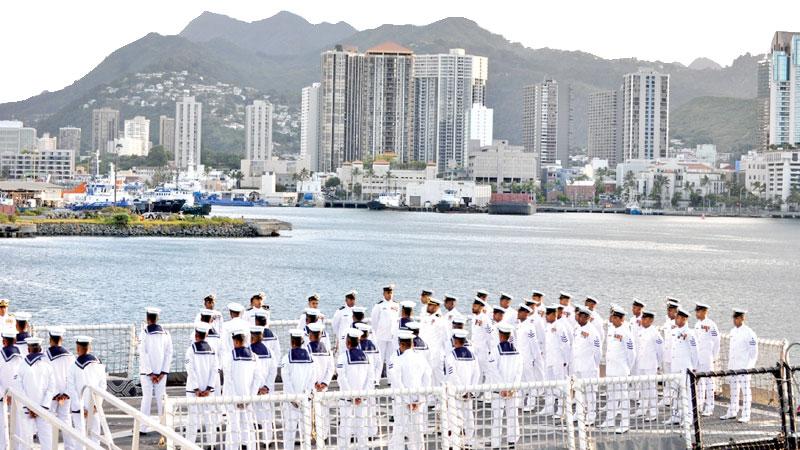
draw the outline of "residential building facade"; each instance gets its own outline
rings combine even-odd
[[[167,116],[161,115],[159,118],[159,138],[158,143],[168,155],[174,152],[175,140],[175,119]]]
[[[768,138],[769,144],[775,146],[796,145],[800,144],[800,32],[787,32],[779,31],[774,34],[769,57],[770,70],[769,93],[769,119]]]
[[[252,160],[270,160],[272,156],[273,145],[272,138],[273,107],[271,103],[263,100],[256,100],[250,105],[246,106],[245,111],[245,146],[247,159]]]
[[[479,103],[473,103],[470,113],[470,128],[469,132],[470,140],[475,141],[482,147],[492,145],[493,139],[493,109]]]
[[[363,54],[358,53],[357,49],[338,45],[332,50],[321,53],[321,73],[320,92],[321,100],[318,170],[324,172],[330,172],[341,166],[343,162],[361,159],[361,132],[363,105],[362,84],[365,67]]]
[[[75,155],[76,156],[80,154],[81,144],[81,128],[73,127],[61,127],[59,130],[58,142],[61,149],[69,150],[73,150]]]
[[[314,83],[302,89],[301,104],[300,145],[300,158],[308,161],[308,164],[312,171],[319,171],[319,146],[320,106],[320,83]]]
[[[535,182],[538,173],[537,156],[531,152],[525,152],[523,146],[511,146],[507,140],[499,140],[488,146],[484,146],[476,151],[470,151],[467,171],[469,178],[476,182],[502,184]]]
[[[608,161],[609,167],[614,167],[621,158],[622,150],[621,122],[622,116],[622,105],[619,91],[615,90],[596,92],[589,94],[588,107],[588,156],[590,160],[595,158]]]
[[[175,166],[179,169],[183,170],[190,169],[194,170],[201,164],[202,114],[202,103],[196,101],[194,97],[185,97],[180,101],[176,102],[175,127]]]
[[[625,75],[622,89],[623,129],[622,136],[623,140],[622,145],[623,159],[645,159],[649,160],[668,157],[669,131],[669,108],[670,86],[668,74],[662,74],[650,69],[642,68],[638,72]]]
[[[91,151],[94,152],[98,151],[103,152],[107,151],[110,142],[114,141],[120,137],[120,114],[118,110],[107,108],[93,109],[92,116],[92,134]]]
[[[541,164],[554,164],[558,158],[558,131],[559,127],[558,120],[559,111],[558,98],[558,85],[556,81],[551,79],[547,79],[542,83],[526,86],[523,89],[523,145],[526,152],[531,152],[537,155]]]

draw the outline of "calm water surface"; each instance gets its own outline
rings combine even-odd
[[[757,219],[651,217],[610,215],[542,214],[525,217],[289,208],[216,208],[215,214],[273,217],[293,222],[294,230],[274,239],[102,238],[46,238],[0,240],[0,296],[12,299],[12,309],[33,311],[36,321],[51,323],[103,323],[140,321],[144,305],[161,305],[165,321],[189,321],[206,293],[217,293],[220,307],[230,301],[245,302],[253,292],[265,290],[275,318],[297,318],[308,293],[319,292],[323,297],[322,309],[330,315],[340,303],[343,292],[355,287],[360,293],[360,302],[371,307],[380,297],[380,284],[394,281],[399,299],[417,299],[419,288],[429,287],[439,295],[448,292],[467,300],[479,287],[526,297],[534,287],[545,291],[552,302],[559,289],[600,298],[604,309],[610,301],[628,305],[632,296],[645,300],[663,320],[664,298],[669,293],[687,301],[703,301],[713,305],[712,316],[727,331],[731,306],[743,306],[750,310],[751,322],[759,336],[800,340],[796,317],[800,269],[800,221]]]

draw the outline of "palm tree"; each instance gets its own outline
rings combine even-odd
[[[356,167],[352,169],[350,180],[350,191],[353,192],[353,188],[355,184],[355,178],[361,174],[361,170],[357,167]],[[360,192],[359,195],[360,197]]]
[[[386,187],[386,192],[389,192],[390,181],[393,177],[393,175],[391,172],[391,170],[387,170],[386,175],[385,173]]]
[[[631,196],[632,192],[636,185],[636,179],[634,174],[632,171],[628,171],[625,175],[623,185],[625,194],[629,201],[631,200]]]
[[[669,186],[669,180],[664,176],[659,174],[653,177],[653,182],[650,195],[650,198],[656,202],[656,207],[660,209],[661,207],[664,188]]]

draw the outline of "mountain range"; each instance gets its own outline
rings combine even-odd
[[[283,104],[295,111],[299,105],[301,88],[319,79],[320,52],[337,44],[353,45],[363,50],[386,41],[396,42],[420,54],[446,52],[452,48],[464,48],[468,53],[489,57],[489,71],[486,104],[495,110],[494,136],[521,143],[522,91],[524,85],[540,82],[546,77],[557,79],[560,89],[569,90],[571,99],[563,117],[573,117],[569,128],[571,147],[585,147],[588,94],[594,91],[620,88],[624,75],[644,66],[671,74],[671,135],[689,144],[715,142],[722,151],[742,152],[755,144],[754,103],[758,55],[744,54],[725,67],[705,58],[699,58],[690,65],[634,59],[604,59],[586,52],[527,47],[484,29],[470,19],[451,17],[426,25],[386,25],[359,31],[345,22],[312,24],[299,16],[285,11],[256,22],[245,22],[206,11],[188,24],[178,35],[168,36],[151,33],[115,51],[79,80],[56,92],[46,92],[22,101],[0,104],[0,119],[13,118],[22,120],[43,132],[56,133],[59,126],[73,125],[83,127],[84,150],[89,147],[91,110],[87,105],[116,106],[114,95],[103,95],[137,74],[187,71],[200,76],[205,80],[252,88],[275,103]],[[213,144],[211,151],[242,154],[242,139],[225,139],[226,131]],[[154,112],[129,105],[122,111],[124,115]],[[289,150],[299,148],[299,138],[291,137],[284,142]],[[157,127],[151,125],[151,135],[157,133]],[[725,117],[711,117],[710,111]],[[242,104],[253,99],[241,97]],[[206,109],[203,114],[214,114]]]

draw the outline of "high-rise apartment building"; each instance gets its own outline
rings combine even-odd
[[[194,97],[185,97],[180,101],[176,102],[175,127],[175,164],[178,169],[185,170],[190,168],[194,171],[201,162],[202,115],[202,103],[196,101]]]
[[[474,103],[483,104],[488,71],[488,60],[484,57],[467,55],[463,49],[452,49],[446,54],[416,55],[414,59],[415,98],[413,160],[435,162],[439,175],[450,169],[465,168],[467,163],[466,157],[469,140],[470,123],[469,116]]]
[[[159,136],[158,145],[162,146],[165,152],[168,154],[174,152],[175,138],[175,119],[167,116],[161,115],[159,118]]]
[[[321,101],[319,146],[317,167],[319,171],[330,172],[341,166],[343,162],[356,160],[362,158],[361,133],[363,105],[363,73],[365,69],[364,56],[355,49],[337,45],[333,50],[325,51],[321,53],[321,74],[320,93]]]
[[[526,152],[537,153],[540,165],[553,164],[558,160],[558,133],[559,125],[558,117],[559,113],[558,90],[558,85],[556,81],[551,79],[547,79],[540,83],[523,87],[523,145]]]
[[[58,147],[58,141],[56,136],[52,136],[48,133],[43,133],[42,137],[37,139],[37,149],[41,151],[48,150],[56,150]]]
[[[634,159],[650,160],[667,157],[669,141],[669,119],[670,75],[643,68],[637,72],[625,75],[622,90],[622,109],[623,113],[622,126],[622,142],[623,160]]]
[[[615,167],[620,160],[622,153],[622,140],[621,131],[622,107],[620,95],[620,91],[615,90],[590,93],[588,103],[588,157],[607,160],[609,167]]]
[[[93,110],[92,115],[92,137],[91,152],[99,151],[103,152],[107,151],[109,142],[113,142],[120,137],[119,135],[120,115],[119,111],[111,108],[103,108]]]
[[[273,108],[272,104],[263,100],[256,100],[250,105],[246,106],[245,111],[245,145],[247,160],[269,161],[272,157],[273,144],[272,139],[272,130]]]
[[[319,171],[319,148],[320,106],[320,83],[314,83],[302,89],[301,104],[300,147],[300,158],[308,161],[308,166],[313,171]]]
[[[757,75],[757,96],[756,94],[758,127],[757,140],[757,150],[762,151],[767,149],[769,145],[770,111],[770,82],[771,78],[770,65],[770,58],[766,57],[758,62]]]
[[[769,145],[782,146],[800,144],[800,32],[788,32],[778,31],[774,35],[769,56],[769,116],[768,139]]]
[[[493,109],[478,103],[473,103],[470,113],[470,128],[469,133],[471,141],[478,141],[480,147],[489,146],[493,144]]]
[[[33,150],[37,150],[36,128],[24,127],[22,122],[18,121],[0,121],[0,152],[16,152]]]
[[[81,146],[81,128],[73,127],[61,127],[59,130],[58,142],[61,149],[69,150],[73,150],[75,156],[79,155]]]

